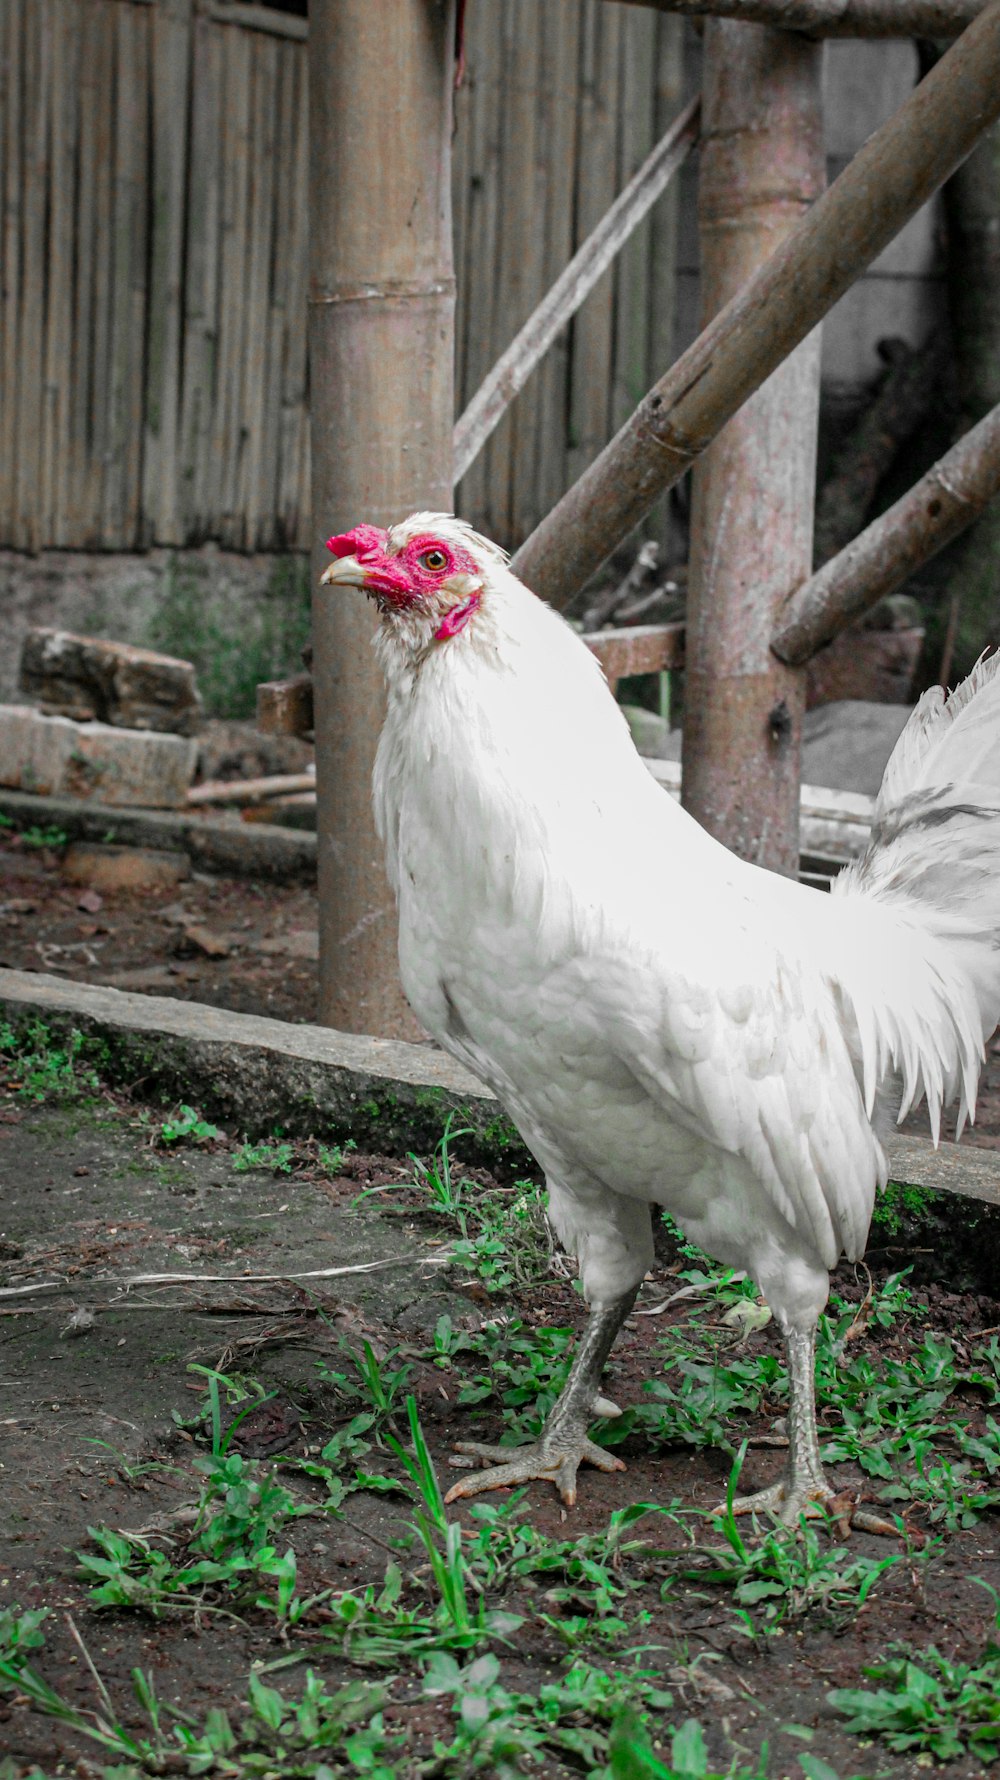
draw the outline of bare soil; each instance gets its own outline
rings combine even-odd
[[[187,1370],[191,1362],[250,1372],[278,1394],[259,1423],[243,1427],[244,1451],[271,1455],[319,1448],[344,1418],[316,1371],[323,1355],[335,1365],[341,1335],[410,1357],[421,1418],[442,1478],[456,1439],[497,1437],[498,1406],[458,1407],[451,1375],[432,1366],[428,1343],[442,1310],[469,1330],[502,1312],[531,1325],[580,1326],[583,1308],[568,1279],[495,1298],[421,1262],[441,1240],[441,1230],[405,1193],[357,1206],[360,1186],[404,1179],[407,1166],[392,1158],[354,1154],[331,1179],[300,1148],[295,1175],[235,1172],[233,1145],[165,1151],[155,1142],[163,1115],[105,1095],[91,1105],[31,1106],[0,1090],[0,1277],[7,1288],[56,1283],[42,1292],[0,1298],[0,1602],[53,1608],[41,1673],[80,1707],[94,1709],[95,1691],[70,1625],[75,1624],[125,1723],[142,1728],[128,1680],[135,1664],[153,1672],[161,1696],[195,1714],[245,1698],[249,1665],[301,1651],[330,1684],[363,1677],[330,1643],[321,1609],[284,1641],[267,1615],[251,1611],[240,1620],[147,1617],[93,1609],[73,1558],[93,1523],[136,1529],[193,1498],[192,1441],[172,1416],[191,1417],[202,1382]],[[663,1600],[655,1557],[625,1560],[644,1586],[628,1602],[651,1615],[643,1636],[675,1697],[674,1719],[700,1718],[719,1766],[770,1741],[770,1776],[799,1775],[799,1744],[780,1730],[789,1721],[815,1729],[814,1749],[841,1775],[912,1777],[915,1763],[848,1738],[826,1699],[831,1687],[857,1685],[862,1667],[898,1638],[968,1657],[982,1649],[993,1615],[976,1576],[1000,1588],[997,1519],[923,1543],[928,1524],[910,1512],[913,1561],[897,1565],[847,1621],[811,1616],[783,1636],[751,1645],[735,1634],[729,1599],[716,1590],[676,1588]],[[723,1453],[680,1447],[655,1455],[635,1436],[622,1448],[627,1474],[582,1473],[578,1506],[569,1512],[539,1483],[525,1497],[530,1522],[560,1539],[605,1528],[611,1511],[637,1501],[718,1503],[729,1468]],[[301,1593],[382,1581],[387,1545],[411,1512],[402,1497],[360,1493],[348,1499],[345,1518],[295,1522]],[[15,1775],[69,1773],[98,1780],[101,1758],[75,1735],[11,1696],[0,1697],[0,1753],[12,1757]],[[539,1619],[539,1595],[515,1587],[497,1604],[527,1615],[515,1649],[498,1647],[506,1686],[532,1692],[566,1659],[558,1639]],[[922,1258],[929,1326],[961,1344],[1000,1323],[1000,1299],[986,1279],[958,1293]],[[637,1401],[658,1364],[652,1348],[681,1304],[657,1316],[632,1316],[612,1354],[607,1390],[621,1404]],[[412,1669],[391,1677],[387,1723],[404,1733],[414,1761],[426,1758],[451,1720],[447,1707],[419,1696]],[[294,1273],[376,1259],[399,1263],[380,1272],[296,1282]],[[137,1271],[224,1276],[190,1285],[122,1285]],[[647,1310],[669,1292],[676,1263],[668,1246],[642,1301]],[[781,1454],[752,1444],[746,1483],[767,1482]],[[900,1327],[865,1331],[866,1348],[898,1355],[908,1336]],[[778,1405],[767,1405],[747,1428],[752,1441],[770,1438]],[[853,1531],[852,1547],[881,1557],[898,1544]],[[869,1256],[876,1281],[906,1262],[897,1250]],[[977,1780],[980,1763],[958,1760],[946,1770],[956,1780]],[[834,1481],[865,1496],[864,1478],[841,1466]],[[74,1337],[69,1320],[82,1307],[94,1315],[88,1332]],[[58,887],[39,894],[39,910],[65,910]],[[132,922],[136,911],[115,909],[107,917],[114,934]],[[772,1330],[753,1336],[754,1351],[777,1351]],[[837,1282],[845,1296],[862,1296],[852,1269]],[[960,1406],[971,1422],[985,1413],[979,1402]],[[277,1272],[280,1282],[256,1283],[246,1275]],[[553,1763],[536,1771],[555,1777],[570,1772]],[[275,1678],[291,1687],[304,1671]],[[242,887],[245,909],[259,893]]]
[[[60,874],[58,849],[30,847],[17,835],[0,846],[0,965],[133,991],[164,995],[288,1021],[313,1022],[316,1017],[318,918],[315,888],[301,885],[284,886],[197,874],[173,889],[97,893],[65,882]]]

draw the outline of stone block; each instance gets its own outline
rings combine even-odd
[[[44,718],[35,710],[26,706],[0,706],[0,784],[21,791],[43,795],[56,795],[65,788],[67,770],[75,747],[78,725],[64,718]]]
[[[91,799],[107,805],[173,809],[184,805],[197,763],[196,739],[141,730],[128,730],[98,723],[78,723],[62,717],[48,717],[29,707],[0,706],[0,785],[23,791]]]
[[[27,632],[23,643],[20,670],[20,689],[40,700],[44,714],[66,716],[79,721],[96,720],[118,727],[190,735],[200,730],[203,711],[192,663],[144,648],[45,627],[34,627]]]
[[[190,862],[185,852],[162,849],[123,846],[104,843],[74,842],[66,850],[60,868],[63,876],[73,885],[84,885],[103,894],[123,890],[170,889],[190,876]]]

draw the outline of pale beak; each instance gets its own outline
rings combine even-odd
[[[353,586],[363,589],[367,584],[367,571],[354,556],[346,556],[331,562],[320,576],[320,585],[330,585]]]

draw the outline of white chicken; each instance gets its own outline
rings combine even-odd
[[[601,1370],[653,1257],[651,1206],[665,1206],[694,1243],[755,1279],[783,1333],[790,1375],[788,1460],[776,1484],[736,1505],[772,1510],[788,1521],[833,1494],[821,1468],[814,1396],[814,1335],[837,1258],[860,1256],[886,1165],[880,1138],[923,1094],[936,1136],[942,1105],[957,1097],[971,1116],[984,1044],[1000,1012],[1000,655],[982,663],[954,694],[926,693],[903,731],[884,776],[869,850],[825,895],[737,859],[670,800],[645,768],[593,656],[565,622],[517,580],[497,547],[451,516],[420,512],[385,532],[364,524],[332,540],[325,585],[361,587],[379,606],[378,650],[388,685],[388,708],[374,772],[374,808],[399,906],[399,965],[406,994],[427,1031],[495,1090],[546,1174],[552,1225],[577,1259],[590,1316],[566,1385],[538,1441],[524,1448],[466,1447],[490,1467],[455,1484],[448,1498],[546,1477],[573,1503],[580,1462],[618,1470],[622,1463],[587,1437],[594,1414],[614,1412],[599,1394]]]

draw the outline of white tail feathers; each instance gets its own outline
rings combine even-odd
[[[947,697],[939,687],[924,694],[901,734],[887,766],[875,809],[872,837],[865,857],[849,866],[835,883],[835,894],[855,905],[878,903],[889,924],[879,922],[871,936],[871,981],[850,986],[862,1056],[866,1100],[871,1108],[881,1095],[900,1100],[899,1118],[925,1094],[936,1138],[942,1105],[960,1097],[959,1129],[973,1113],[984,1041],[1000,1019],[1000,654],[981,660],[965,682]]]

